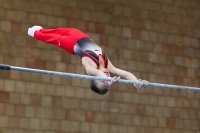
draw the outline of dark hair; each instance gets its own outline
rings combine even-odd
[[[96,82],[93,80],[92,79],[90,87],[92,91],[93,91],[98,94],[103,95],[107,94],[108,90],[109,89],[101,89],[96,86]]]

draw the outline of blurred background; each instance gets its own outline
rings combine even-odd
[[[193,0],[56,0],[0,0],[0,63],[22,67],[41,69],[80,74],[86,74],[82,66],[78,56],[74,56],[50,44],[42,43],[27,35],[28,28],[38,24],[44,28],[71,27],[78,28],[91,36],[95,42],[103,48],[112,62],[115,66],[133,73],[138,78],[145,79],[151,82],[180,85],[195,87],[200,87],[200,18],[200,2]],[[3,133],[200,133],[200,93],[193,91],[185,91],[170,89],[165,89],[149,87],[147,90],[137,90],[134,86],[122,84],[111,88],[108,96],[100,96],[92,92],[89,87],[90,83],[88,80],[29,73],[13,71],[4,71],[0,70],[0,132]]]

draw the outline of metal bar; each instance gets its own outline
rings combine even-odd
[[[100,80],[105,81],[105,80],[109,81],[112,79],[110,78],[106,78],[98,77],[94,76],[84,75],[69,73],[60,72],[44,70],[34,69],[27,68],[21,67],[17,67],[1,64],[0,65],[0,69],[5,70],[15,70],[17,71],[28,72],[42,74],[46,74],[50,75],[61,76],[75,78],[79,78],[91,80]],[[200,88],[194,87],[182,86],[166,84],[154,83],[149,82],[149,86],[157,87],[162,88],[178,89],[181,90],[187,90],[200,91]],[[119,83],[130,84],[139,84],[140,82],[133,81],[129,80],[125,80],[121,79],[120,78]]]

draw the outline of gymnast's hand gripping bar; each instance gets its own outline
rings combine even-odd
[[[25,72],[29,72],[33,73],[44,74],[60,76],[75,78],[79,78],[91,80],[102,80],[102,81],[104,80],[111,81],[111,78],[105,78],[93,76],[85,75],[76,74],[70,73],[66,73],[53,71],[41,70],[37,69],[33,69],[21,67],[17,67],[8,65],[0,64],[0,69],[3,70],[13,70]],[[148,86],[149,85],[150,86],[162,88],[178,89],[181,90],[187,90],[200,91],[200,88],[193,87],[181,86],[165,84],[153,83],[149,82]],[[119,83],[130,84],[139,84],[140,82],[133,81],[129,80],[124,80],[121,79],[120,78]]]

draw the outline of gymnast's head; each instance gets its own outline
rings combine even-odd
[[[92,91],[98,94],[103,95],[107,94],[108,93],[109,85],[106,83],[102,81],[98,80],[92,80],[91,83],[90,87]]]
[[[92,79],[90,87],[92,91],[93,91],[98,94],[103,95],[107,94],[108,90],[110,86],[109,83],[111,83],[107,81],[93,80]],[[108,77],[110,77],[110,74],[108,70],[106,69],[100,69],[100,71],[104,72],[104,74]]]

